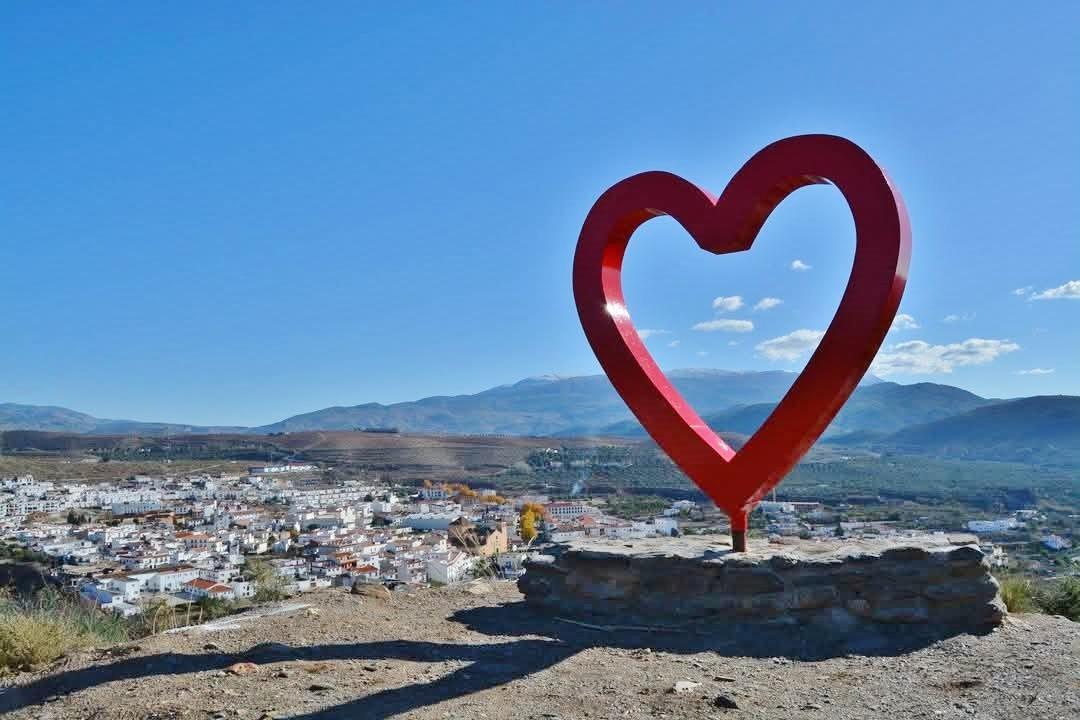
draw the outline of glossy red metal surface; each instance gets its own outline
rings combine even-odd
[[[823,432],[865,374],[890,327],[904,291],[910,258],[910,227],[903,201],[886,174],[863,149],[843,138],[825,135],[805,135],[780,140],[759,151],[740,169],[718,199],[670,172],[646,172],[623,180],[606,191],[591,208],[581,232],[574,260],[573,285],[578,311],[585,333],[606,374],[637,418],[664,451],[731,519],[733,533],[745,533],[748,513],[785,476]],[[749,250],[769,214],[785,197],[802,186],[830,182],[842,192],[855,219],[856,247],[853,267],[842,300],[822,340],[803,371],[773,413],[737,454],[690,407],[661,371],[636,332],[621,288],[621,266],[631,234],[648,219],[666,214],[680,223],[701,248],[715,255]]]

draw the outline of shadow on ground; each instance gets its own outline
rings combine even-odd
[[[681,654],[711,652],[730,657],[787,657],[804,660],[817,660],[849,654],[899,655],[925,647],[945,636],[912,633],[910,628],[898,628],[895,633],[838,637],[821,629],[737,625],[683,627],[677,631],[599,630],[541,614],[521,601],[460,611],[450,618],[474,631],[500,639],[489,643],[452,644],[405,640],[293,647],[280,644],[261,644],[241,653],[160,654],[119,659],[112,662],[44,677],[25,685],[11,687],[0,696],[0,714],[115,681],[221,670],[238,661],[265,663],[299,660],[320,661],[349,660],[399,660],[419,662],[462,661],[470,664],[435,680],[381,691],[319,711],[291,716],[288,720],[329,720],[360,718],[387,718],[512,682],[554,666],[580,652],[593,647],[632,649],[644,648]]]

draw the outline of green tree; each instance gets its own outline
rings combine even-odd
[[[220,598],[203,597],[198,600],[196,604],[200,611],[200,615],[203,621],[211,621],[232,614],[234,607],[232,603]]]
[[[1047,582],[1037,599],[1039,605],[1042,611],[1048,614],[1063,616],[1074,621],[1080,622],[1080,577],[1068,577]]]
[[[264,561],[256,559],[249,559],[245,564],[243,572],[246,578],[255,585],[254,600],[259,603],[277,601],[287,597],[285,578],[278,573],[274,566]]]

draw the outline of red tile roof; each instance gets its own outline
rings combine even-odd
[[[199,578],[187,582],[184,585],[203,590],[208,593],[213,593],[218,594],[232,592],[233,590],[230,586]]]

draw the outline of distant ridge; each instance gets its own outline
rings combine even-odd
[[[899,452],[911,452],[963,459],[978,459],[1045,464],[1080,466],[1080,397],[1059,395],[1030,397],[996,403],[932,422],[904,428],[884,439],[884,443]]]
[[[956,387],[927,383],[904,385],[875,379],[874,383],[859,386],[830,426],[825,437],[857,432],[879,435],[894,432],[910,425],[938,420],[995,402]],[[713,429],[749,435],[755,432],[773,411],[777,403],[772,402],[745,405],[738,404],[713,413],[702,413],[704,419]],[[602,431],[618,435],[644,435],[644,430],[633,418],[606,427]]]
[[[438,396],[388,405],[374,403],[326,408],[257,428],[204,426],[173,423],[102,419],[62,407],[0,403],[0,444],[17,439],[10,431],[37,431],[94,436],[254,435],[324,431],[349,431],[361,428],[392,429],[405,434],[533,436],[618,436],[643,439],[647,436],[603,375],[567,377],[548,376],[525,379],[470,395]],[[855,392],[821,439],[830,445],[874,452],[1016,462],[1038,465],[1080,467],[1080,396],[1047,396],[1005,400],[986,399],[954,386],[931,383],[900,384],[869,377]],[[752,372],[688,369],[668,373],[673,383],[715,431],[745,438],[755,432],[796,378],[796,374],[778,371]]]
[[[206,426],[125,420],[103,419],[62,407],[30,405],[11,403],[0,403],[0,431],[17,430],[28,430],[103,435],[141,434],[146,435],[201,434],[251,432],[248,428],[229,426]]]
[[[572,376],[546,375],[532,377],[472,394],[429,397],[414,401],[389,404],[371,403],[323,408],[259,427],[216,427],[177,423],[103,419],[62,407],[0,404],[0,430],[33,430],[98,434],[130,434],[161,435],[188,433],[239,432],[262,433],[314,430],[349,430],[360,427],[394,427],[402,431],[464,434],[553,435],[594,432],[612,424],[633,418],[604,375]],[[774,402],[789,388],[797,374],[783,371],[736,371],[690,368],[670,371],[669,377],[689,401],[704,412],[716,412],[738,404]]]
[[[391,404],[370,403],[326,408],[256,428],[103,419],[62,407],[0,403],[0,431],[23,430],[110,436],[139,435],[147,437],[195,434],[263,434],[367,428],[394,429],[402,433],[465,435],[560,436],[606,435],[645,438],[645,433],[604,376],[548,376],[528,378],[473,394],[429,397],[415,401]],[[899,384],[870,377],[857,389],[822,438],[824,442],[872,451],[1055,464],[1080,463],[1080,397],[1048,396],[1005,401],[984,398],[954,386],[931,383]],[[779,371],[735,371],[689,368],[668,372],[673,383],[715,431],[747,436],[756,431],[797,377],[794,373]]]
[[[369,426],[393,426],[407,432],[435,432],[525,435],[562,435],[591,433],[632,417],[604,374],[568,377],[550,376],[527,378],[512,384],[499,386],[471,395],[439,396],[388,405],[372,403],[345,407],[333,407],[288,418],[280,422],[258,428],[259,432],[290,432],[318,429],[344,429]],[[784,394],[797,376],[793,373],[780,371],[738,372],[722,370],[684,369],[671,371],[668,376],[684,396],[697,407],[715,411],[737,404],[775,401]]]

